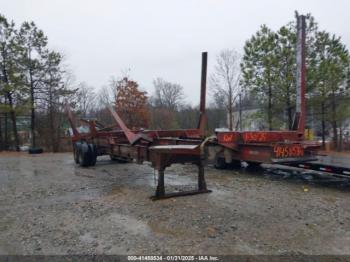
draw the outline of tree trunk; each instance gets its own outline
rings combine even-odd
[[[234,121],[233,116],[233,92],[232,87],[230,82],[228,80],[228,100],[229,98],[228,103],[228,114],[230,119],[229,120],[229,128],[231,132],[233,129],[233,119]]]
[[[62,117],[58,109],[57,115],[56,113],[57,118],[56,129],[56,141],[55,146],[56,144],[55,152],[59,152],[60,150],[60,139],[61,129]]]
[[[271,91],[272,93],[271,86],[272,85],[269,85],[268,98],[268,122],[269,130],[272,130],[272,99],[271,95],[272,97]]]
[[[332,121],[333,138],[333,145],[335,150],[338,150],[338,136],[337,127],[337,123],[336,121]]]
[[[35,128],[35,111],[34,104],[35,106],[34,95],[34,85],[33,81],[32,72],[33,71],[29,70],[30,82],[30,88],[31,106],[31,126],[32,144],[32,148],[35,148],[36,146]]]
[[[231,107],[229,110],[229,128],[231,132],[233,129],[233,112],[231,111],[233,111]]]
[[[325,106],[323,101],[321,104],[321,118],[322,134],[322,148],[325,149]]]
[[[9,100],[10,111],[10,115],[12,123],[12,128],[15,141],[15,143],[16,151],[20,152],[19,145],[19,139],[16,122],[16,114],[13,105],[13,101],[12,96],[10,92],[7,92],[8,102]]]
[[[50,82],[49,93],[49,116],[48,114],[49,120],[49,135],[50,145],[51,143],[50,147],[53,153],[55,150],[55,133],[53,119],[53,108],[52,93],[52,89],[51,84]]]
[[[54,153],[55,151],[55,133],[53,119],[52,112],[50,112],[49,127],[50,132],[50,136],[51,148]],[[51,109],[50,111],[52,111]]]
[[[10,107],[10,115],[12,122],[13,135],[14,135],[16,151],[19,151],[19,140],[16,123],[16,116],[15,111],[13,105],[13,100],[12,95],[10,91],[6,91],[5,96],[6,96],[5,101],[5,105],[6,103],[6,98],[8,101],[8,103]],[[3,76],[3,80],[5,84],[9,85],[9,81],[7,69],[6,64],[7,66],[7,58],[5,50],[3,48],[2,52],[3,64],[2,72]],[[7,115],[6,113],[5,121],[6,121],[5,126],[6,128],[5,127],[6,146],[8,146],[7,126]]]
[[[293,122],[292,109],[290,105],[288,107],[288,126],[289,130],[292,130],[293,124]]]
[[[9,149],[8,133],[8,113],[5,113],[4,124],[4,138],[5,136],[4,143],[4,149],[7,150]],[[5,103],[6,105],[6,100]]]
[[[229,85],[229,95],[228,99],[229,99],[228,103],[229,119],[229,130],[232,131],[233,129],[233,108],[232,95],[233,97],[232,86],[231,88],[230,83],[228,83]]]
[[[57,130],[55,130],[54,119],[54,112],[53,107],[52,96],[50,93],[50,97],[49,120],[49,126],[50,134],[51,148],[53,152],[57,152],[56,134]]]
[[[0,118],[0,151],[3,151],[4,147],[4,144],[2,132],[2,118]]]

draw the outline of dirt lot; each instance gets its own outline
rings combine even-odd
[[[104,158],[93,168],[83,169],[75,165],[70,154],[45,154],[38,156],[32,156],[25,154],[0,154],[0,254],[190,254],[350,254],[350,190],[303,184],[299,182],[272,179],[262,175],[245,173],[231,170],[220,171],[207,167],[207,184],[213,193],[152,202],[149,198],[155,191],[154,170],[147,165],[127,164],[113,164],[108,158]],[[174,166],[167,170],[166,183],[171,191],[195,185],[196,181],[195,170],[192,166]]]

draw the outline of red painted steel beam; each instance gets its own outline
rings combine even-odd
[[[73,114],[70,109],[69,105],[67,104],[65,104],[65,111],[68,117],[68,120],[72,129],[74,137],[75,136],[80,136],[80,134],[77,129],[75,123],[75,118]]]
[[[137,139],[136,134],[135,134],[127,127],[123,121],[119,116],[115,110],[110,106],[109,109],[113,118],[114,118],[117,123],[124,133],[128,140],[130,144],[133,144],[136,139]]]
[[[296,112],[299,113],[299,121],[297,131],[304,134],[305,127],[306,109],[305,95],[306,91],[306,71],[305,54],[306,56],[305,47],[305,40],[306,36],[305,27],[306,27],[305,16],[301,15],[297,17],[297,47],[296,58],[297,70],[296,74],[297,94]]]
[[[201,79],[200,108],[200,116],[198,125],[198,129],[200,130],[201,137],[205,135],[205,129],[207,120],[206,117],[206,111],[205,113],[206,107],[206,90],[207,70],[207,52],[202,52],[202,60],[201,75]]]

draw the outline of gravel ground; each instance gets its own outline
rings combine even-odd
[[[166,254],[346,254],[350,254],[350,190],[305,184],[301,182],[275,179],[259,174],[251,174],[243,171],[206,169],[208,187],[213,190],[213,193],[156,201],[148,199],[155,191],[154,171],[149,165],[125,164],[115,164],[105,157],[100,159],[94,168],[80,168],[73,163],[71,154],[44,154],[36,156],[15,154],[0,154],[0,254]],[[196,169],[191,166],[175,165],[166,170],[166,185],[169,190],[185,189],[196,185]]]

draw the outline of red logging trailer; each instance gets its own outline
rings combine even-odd
[[[209,158],[215,161],[216,168],[225,168],[227,164],[240,165],[240,161],[244,161],[253,166],[259,165],[261,163],[280,163],[301,162],[315,160],[315,151],[319,148],[319,144],[310,142],[304,140],[305,120],[306,115],[305,108],[305,79],[306,75],[305,54],[305,16],[298,16],[297,21],[297,50],[296,54],[297,72],[296,76],[297,82],[297,95],[296,112],[293,125],[293,130],[289,131],[264,131],[228,132],[217,132],[214,141],[209,148]]]
[[[211,192],[207,188],[204,175],[204,137],[206,120],[205,109],[206,84],[207,66],[207,54],[206,52],[202,54],[201,88],[200,109],[200,117],[197,129],[175,130],[142,130],[134,131],[129,129],[113,108],[109,108],[112,115],[117,125],[113,127],[104,127],[95,120],[81,120],[89,126],[89,132],[84,134],[78,131],[75,125],[74,117],[68,106],[66,107],[67,115],[73,131],[72,142],[75,162],[83,166],[91,166],[95,165],[97,156],[104,155],[110,155],[112,160],[127,161],[131,161],[135,159],[138,164],[148,160],[158,172],[158,183],[154,199],[166,198],[170,197],[188,195]],[[191,191],[185,191],[166,194],[164,183],[164,172],[167,167],[175,163],[191,163],[197,165],[198,169],[198,188]]]

